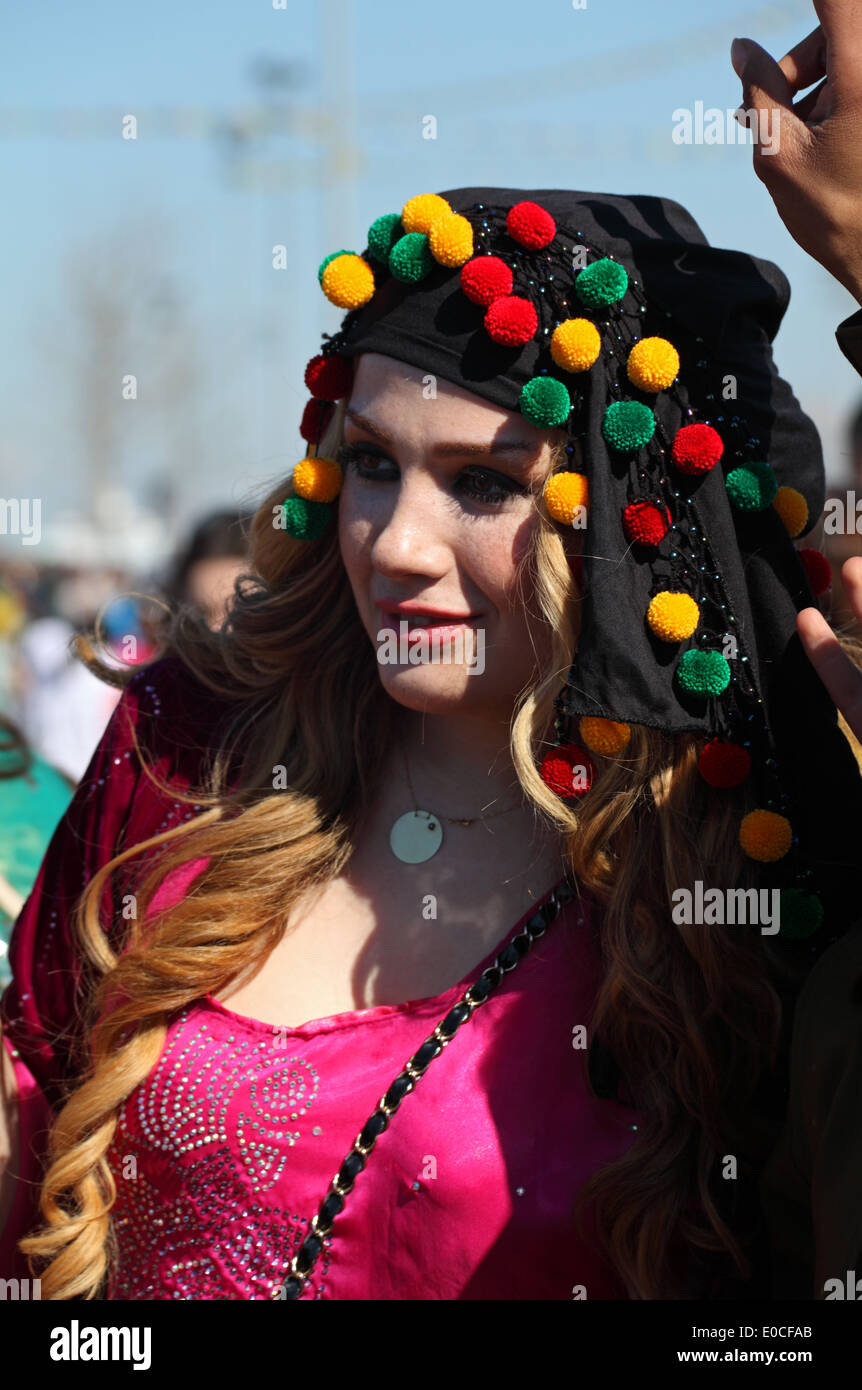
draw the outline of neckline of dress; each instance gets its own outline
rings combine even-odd
[[[240,1013],[217,1000],[209,993],[202,996],[201,1003],[211,1010],[242,1026],[271,1036],[275,1032],[290,1035],[309,1035],[373,1022],[396,1015],[426,1010],[443,1012],[449,1002],[454,1003],[470,984],[474,982],[518,933],[524,924],[565,880],[565,875],[530,905],[503,938],[457,983],[436,995],[426,996],[394,1004],[379,1004],[360,1009],[347,1010],[295,1025],[284,1025],[266,1022]],[[583,908],[583,903],[576,897],[561,906],[560,915],[576,906]]]

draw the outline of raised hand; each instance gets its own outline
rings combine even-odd
[[[806,652],[815,669],[858,740],[862,743],[862,672],[843,650],[834,633],[818,609],[809,606],[797,614],[797,630]],[[846,560],[841,572],[846,593],[852,605],[858,621],[862,625],[862,557],[856,556]]]
[[[794,239],[862,303],[862,9],[857,0],[814,0],[814,8],[821,24],[777,62],[752,39],[734,39],[730,58],[743,86],[743,108],[758,112],[754,122],[754,171],[767,188],[782,219]],[[762,128],[769,130],[772,153],[766,153],[757,135]],[[794,96],[817,81],[819,85],[794,105]]]

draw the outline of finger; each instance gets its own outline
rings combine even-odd
[[[827,43],[826,55],[827,69],[835,90],[836,103],[845,101],[858,103],[862,94],[862,27],[859,22],[858,0],[812,0]]]
[[[791,109],[793,94],[785,74],[769,53],[753,40],[746,38],[734,38],[731,47],[731,62],[742,83],[744,95],[755,87],[769,96],[772,103]]]
[[[857,738],[862,739],[862,673],[845,653],[833,631],[817,608],[805,608],[797,614],[797,630],[807,655],[835,704],[841,711]]]
[[[799,99],[794,105],[794,112],[799,119],[807,123],[813,120],[823,120],[830,112],[830,104],[827,91],[828,78],[824,78],[820,84],[805,96]]]
[[[778,65],[784,73],[791,91],[795,93],[808,87],[826,75],[826,39],[820,25],[779,60]]]
[[[857,620],[862,627],[862,557],[856,556],[847,560],[843,566],[841,571],[845,592],[853,608]]]
[[[731,60],[743,87],[743,108],[756,113],[755,119],[747,122],[753,128],[755,153],[760,153],[759,131],[771,125],[775,132],[774,138],[779,138],[783,142],[806,130],[793,109],[792,100],[793,94],[783,71],[767,51],[751,39],[734,39],[731,49]]]

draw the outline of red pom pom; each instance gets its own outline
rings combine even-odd
[[[491,255],[480,255],[473,258],[465,263],[460,272],[460,280],[463,291],[472,302],[488,307],[498,298],[510,295],[513,284],[513,275],[511,269],[501,258]]]
[[[542,249],[552,241],[556,231],[556,224],[550,213],[535,202],[527,200],[514,205],[507,215],[506,224],[509,235],[518,243],[531,249]]]
[[[583,795],[591,788],[595,774],[595,766],[587,750],[578,745],[571,743],[553,748],[544,756],[541,767],[541,777],[548,787],[564,800]]]
[[[313,398],[307,402],[303,412],[300,428],[301,437],[314,447],[331,421],[334,408],[332,404],[326,401]]]
[[[801,548],[798,552],[814,595],[818,597],[827,591],[832,583],[832,571],[830,563],[820,551],[812,548]]]
[[[533,338],[538,328],[538,316],[535,308],[529,300],[515,296],[506,296],[495,300],[487,310],[484,320],[485,327],[490,337],[496,342],[507,345],[523,345]]]
[[[721,458],[724,446],[721,437],[715,429],[701,422],[681,427],[673,441],[671,452],[674,463],[684,473],[697,475],[709,471]]]
[[[735,787],[745,781],[751,770],[751,758],[748,750],[738,745],[713,738],[701,751],[698,761],[698,767],[702,777],[711,786],[725,789]]]
[[[305,384],[313,396],[332,402],[348,395],[351,389],[353,369],[351,360],[338,354],[318,354],[309,361],[305,370]]]
[[[623,511],[623,529],[628,539],[634,543],[646,546],[654,546],[659,544],[669,528],[671,520],[669,511],[664,505],[642,500],[631,503]]]

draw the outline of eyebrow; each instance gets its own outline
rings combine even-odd
[[[439,457],[473,455],[502,455],[519,456],[525,464],[531,462],[536,458],[537,452],[535,445],[526,441],[514,440],[510,441],[494,440],[487,443],[455,442],[440,442],[431,451],[431,457]],[[384,443],[391,445],[394,440],[374,422],[348,407],[344,414],[356,425]]]

